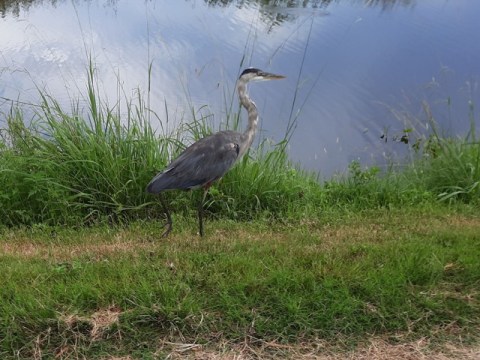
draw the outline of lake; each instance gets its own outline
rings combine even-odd
[[[384,164],[401,159],[408,154],[404,129],[411,129],[409,142],[430,130],[425,109],[427,105],[443,132],[464,137],[469,128],[472,111],[478,128],[478,116],[472,109],[480,103],[479,81],[480,73],[480,0],[416,0],[218,1],[211,0],[199,1],[55,0],[7,1],[0,2],[0,113],[8,112],[13,101],[38,104],[37,87],[44,89],[62,104],[68,107],[72,100],[85,95],[88,57],[92,56],[102,94],[113,105],[119,97],[134,97],[138,90],[147,95],[149,75],[151,81],[150,106],[164,120],[168,110],[170,126],[181,120],[192,120],[191,107],[214,115],[212,121],[218,125],[225,119],[227,105],[233,100],[236,108],[235,81],[242,68],[252,66],[287,76],[286,80],[251,85],[250,91],[259,108],[261,116],[261,137],[281,142],[290,127],[289,153],[293,161],[326,177],[345,172],[350,161],[357,160],[364,164]],[[33,111],[30,105],[22,105],[27,111]]]

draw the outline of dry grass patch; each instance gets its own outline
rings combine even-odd
[[[55,359],[76,359],[85,358],[82,354],[83,346],[102,339],[106,331],[113,325],[118,323],[121,312],[115,305],[105,309],[100,309],[89,316],[82,316],[75,314],[63,314],[58,317],[58,328],[64,336],[64,340],[53,350]],[[46,331],[37,335],[35,340],[32,345],[33,348],[30,354],[33,359],[37,360],[47,358],[44,352],[50,343],[52,334],[55,330],[50,327]]]
[[[101,339],[105,331],[110,328],[113,324],[117,323],[121,314],[121,310],[117,306],[112,306],[105,309],[101,309],[88,316],[80,316],[75,314],[63,315],[59,317],[60,322],[64,325],[67,330],[72,331],[78,331],[78,328],[84,328],[89,329],[88,334],[90,341],[96,341]]]
[[[399,235],[406,233],[426,235],[442,231],[465,231],[480,232],[480,217],[469,217],[457,214],[440,216],[425,215],[411,216],[413,218],[397,217],[387,212],[376,218],[362,218],[358,220],[350,220],[340,224],[323,224],[319,222],[304,224],[297,228],[279,225],[278,229],[247,230],[243,228],[227,229],[222,228],[214,230],[203,239],[199,238],[197,234],[188,234],[184,232],[172,234],[168,239],[161,239],[161,229],[159,229],[158,238],[151,232],[147,234],[135,229],[118,230],[113,233],[100,235],[87,233],[68,238],[64,235],[52,235],[51,240],[38,241],[34,236],[12,231],[5,234],[0,241],[0,254],[24,258],[32,258],[51,259],[55,261],[67,261],[80,257],[91,257],[93,261],[118,254],[134,253],[140,250],[155,251],[160,247],[168,246],[172,252],[187,247],[192,248],[213,247],[218,246],[223,247],[234,240],[238,242],[267,242],[272,245],[291,242],[296,232],[300,232],[300,237],[306,231],[310,232],[310,236],[319,240],[315,246],[315,250],[326,250],[337,248],[340,244],[373,243],[380,243],[394,239],[398,239]],[[257,235],[261,230],[261,236]]]
[[[332,347],[326,342],[320,340],[315,343],[307,343],[287,345],[274,342],[265,342],[251,339],[240,344],[233,344],[226,342],[218,344],[212,350],[212,344],[205,346],[195,344],[163,343],[157,354],[162,354],[164,358],[178,360],[182,359],[191,360],[244,360],[263,359],[267,360],[282,359],[327,360],[456,360],[476,360],[480,358],[480,347],[472,347],[449,343],[443,344],[440,349],[433,346],[427,338],[422,338],[418,341],[394,344],[382,338],[372,338],[354,349],[349,351],[343,351]]]
[[[66,261],[81,257],[89,257],[93,260],[97,260],[117,254],[128,253],[134,253],[139,250],[153,250],[155,244],[144,239],[130,231],[126,230],[118,233],[113,236],[98,236],[87,234],[83,236],[78,236],[78,241],[67,241],[63,242],[62,238],[52,237],[51,241],[38,241],[34,238],[29,238],[24,235],[16,237],[12,236],[5,238],[0,243],[0,254],[24,258],[31,258],[50,259],[56,261]]]

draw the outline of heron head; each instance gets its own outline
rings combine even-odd
[[[262,71],[262,70],[255,68],[246,68],[242,73],[238,79],[242,80],[246,82],[253,81],[263,81],[281,79],[285,78],[285,76],[275,74]]]

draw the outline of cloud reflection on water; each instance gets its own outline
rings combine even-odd
[[[388,118],[388,111],[378,103],[394,104],[404,101],[402,92],[406,92],[411,111],[415,112],[426,92],[421,88],[446,66],[454,75],[444,77],[445,92],[458,102],[453,111],[464,118],[459,90],[466,80],[476,81],[480,72],[480,43],[469,40],[480,30],[475,14],[480,10],[480,4],[463,0],[438,3],[434,1],[303,1],[301,7],[289,7],[290,1],[147,1],[140,4],[134,1],[3,1],[0,5],[0,81],[0,96],[34,102],[37,96],[34,84],[45,88],[61,102],[68,105],[71,99],[84,92],[89,53],[95,62],[102,92],[110,103],[115,103],[119,93],[118,78],[127,98],[140,89],[145,94],[148,84],[148,67],[152,62],[152,107],[162,118],[165,101],[174,117],[189,119],[189,106],[201,107],[208,104],[218,123],[224,119],[224,105],[233,95],[235,81],[243,56],[245,65],[253,65],[287,75],[283,83],[257,85],[250,90],[261,110],[263,135],[278,141],[283,137],[297,86],[295,112],[304,103],[291,144],[291,156],[310,169],[320,170],[326,175],[345,169],[351,159],[375,157],[390,149],[378,138],[385,127],[400,129],[404,125]],[[298,73],[303,60],[303,71]],[[478,99],[478,91],[472,95]]]

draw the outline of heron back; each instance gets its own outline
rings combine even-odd
[[[239,156],[242,134],[231,131],[222,131],[201,139],[187,148],[161,172],[157,174],[147,186],[147,192],[154,193],[158,193],[162,191],[176,189],[192,189],[208,185],[222,177],[234,164]]]

